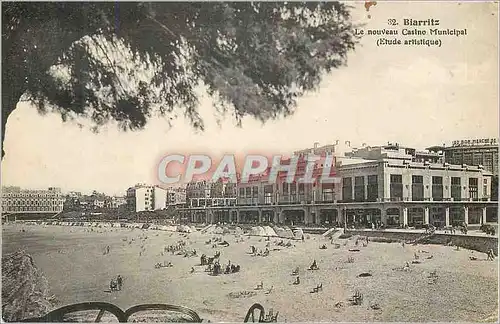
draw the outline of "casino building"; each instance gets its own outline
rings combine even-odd
[[[422,151],[389,143],[388,145],[372,147],[367,146],[342,154],[335,153],[335,146],[328,146],[328,153],[335,155],[335,170],[338,181],[334,183],[287,183],[280,177],[276,183],[268,183],[266,177],[255,177],[248,183],[238,184],[236,190],[237,194],[235,206],[190,206],[182,211],[187,219],[200,222],[271,223],[307,226],[344,224],[370,227],[372,223],[382,223],[389,227],[415,226],[419,227],[425,224],[432,224],[439,227],[466,223],[474,227],[487,222],[497,222],[497,204],[491,200],[491,183],[493,174],[481,165],[451,164],[447,162],[444,153],[429,150]],[[315,174],[321,174],[321,168],[325,166],[320,164],[315,167]],[[297,169],[298,174],[305,167],[299,163]],[[309,153],[306,149],[297,153]]]

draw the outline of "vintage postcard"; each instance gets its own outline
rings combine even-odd
[[[23,2],[2,2],[2,159],[1,163],[2,321],[11,322],[498,322],[498,145],[499,119],[498,2],[487,1],[201,2]]]

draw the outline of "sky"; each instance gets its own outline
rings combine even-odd
[[[137,183],[157,183],[156,175],[158,162],[166,154],[185,152],[214,154],[256,152],[288,152],[313,146],[316,141],[322,145],[350,141],[353,148],[364,143],[373,146],[396,142],[402,145],[422,149],[434,145],[448,144],[457,139],[498,138],[498,3],[379,2],[367,12],[362,3],[353,3],[353,21],[364,25],[364,30],[387,28],[387,19],[396,19],[402,26],[404,18],[421,19],[435,18],[440,20],[440,28],[467,29],[467,36],[441,36],[442,47],[412,46],[376,47],[377,36],[365,36],[356,50],[348,56],[348,66],[335,70],[324,79],[320,89],[301,98],[294,116],[263,124],[250,118],[244,118],[242,129],[228,116],[219,127],[215,121],[210,99],[205,95],[201,101],[200,111],[205,120],[206,130],[202,133],[195,133],[186,120],[176,119],[171,129],[165,119],[152,119],[141,132],[120,132],[115,125],[109,125],[96,134],[71,122],[64,123],[58,114],[38,115],[36,107],[21,102],[8,119],[4,147],[6,155],[2,161],[2,185],[14,185],[29,188],[61,187],[65,191],[81,191],[85,193],[95,190],[115,195],[124,195],[127,188]]]

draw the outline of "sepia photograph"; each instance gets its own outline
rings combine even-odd
[[[211,322],[215,323],[330,322],[448,322],[497,323],[499,319],[498,207],[499,93],[499,1],[388,1],[232,2],[2,1],[1,204],[1,280],[2,322]]]

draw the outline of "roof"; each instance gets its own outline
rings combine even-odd
[[[443,146],[432,146],[425,149],[429,151],[433,151],[440,150],[438,151],[443,150],[446,148]]]

